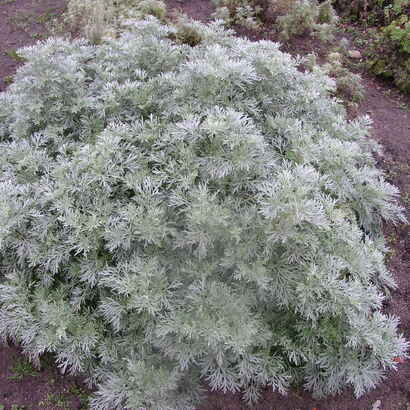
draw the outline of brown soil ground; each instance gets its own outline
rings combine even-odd
[[[47,24],[57,16],[60,16],[66,5],[66,0],[0,0],[0,91],[3,91],[9,82],[17,67],[21,62],[15,53],[15,50],[23,46],[34,44],[37,40],[47,37],[48,31]]]
[[[379,166],[385,170],[389,180],[401,189],[402,204],[406,209],[407,218],[410,219],[410,96],[405,97],[396,91],[390,84],[375,78],[359,63],[351,63],[351,70],[362,73],[365,90],[365,99],[355,112],[350,112],[350,116],[366,114],[372,117],[374,124],[372,136],[384,147],[384,156],[378,159]],[[67,408],[80,409],[84,406],[85,389],[79,380],[61,375],[49,359],[50,364],[35,375],[26,375],[21,380],[14,378],[19,375],[18,365],[22,360],[17,347],[6,347],[0,344],[0,403],[6,410]],[[410,360],[398,365],[397,371],[388,372],[386,380],[376,389],[356,400],[350,389],[337,396],[315,401],[308,392],[302,389],[289,392],[285,397],[267,390],[257,405],[251,407],[255,410],[353,410],[371,410],[374,404],[380,404],[376,409],[385,410],[410,410]],[[64,10],[64,0],[0,0],[0,91],[4,90],[21,61],[16,58],[14,49],[31,44],[47,35],[46,22]],[[388,265],[399,286],[385,306],[385,311],[401,317],[400,331],[410,340],[410,305],[407,301],[410,295],[410,281],[408,277],[410,270],[410,226],[385,226],[385,232],[391,247],[388,257]],[[171,13],[178,10],[195,19],[206,22],[213,11],[209,0],[165,0]],[[197,410],[244,410],[250,408],[244,405],[239,394],[223,394],[219,392],[209,392],[209,397]],[[289,52],[303,54],[315,51],[321,58],[327,49],[308,38],[298,38],[284,49]],[[262,33],[253,33],[238,27],[237,33],[256,41],[261,37],[277,41],[276,35],[266,30]],[[338,35],[350,38],[349,33],[343,32]]]
[[[60,373],[51,357],[46,358],[42,361],[43,366],[40,372],[32,367],[21,354],[19,349],[11,346],[7,347],[0,343],[0,408],[9,410],[60,409],[85,409],[87,400],[86,390],[81,380],[77,378],[65,376]]]

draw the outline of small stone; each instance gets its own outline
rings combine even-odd
[[[362,57],[361,53],[359,52],[361,51],[355,50],[348,50],[348,54],[350,58],[357,59],[361,59]]]

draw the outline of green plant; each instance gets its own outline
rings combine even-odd
[[[401,110],[407,110],[407,107],[406,103],[405,103],[401,101],[397,101],[396,104],[396,108],[400,109]]]
[[[291,36],[308,34],[319,37],[323,41],[331,41],[333,38],[333,32],[337,21],[337,17],[333,8],[330,0],[320,3],[316,0],[299,0],[294,2],[293,6],[289,12],[277,19],[278,24],[281,30],[281,35],[284,40],[288,40]]]
[[[11,76],[5,76],[7,77],[3,77],[3,82],[6,84],[11,84],[13,80],[13,77]]]
[[[141,0],[138,4],[137,8],[144,15],[142,16],[151,15],[156,17],[159,19],[164,19],[166,15],[167,11],[165,4],[161,1],[155,0]]]
[[[395,235],[391,235],[387,237],[386,240],[389,243],[395,243],[397,241],[397,237],[396,239]]]
[[[234,22],[232,21],[229,9],[225,6],[221,7],[217,7],[214,12],[213,14],[212,12],[211,18],[215,20],[219,20],[223,22],[225,26],[229,26]]]
[[[70,389],[69,391],[77,397],[80,402],[81,408],[83,410],[85,410],[89,408],[88,406],[89,396],[85,391],[74,382],[71,382]]]
[[[384,264],[385,247],[380,227],[382,221],[405,222],[397,201],[398,190],[386,182],[371,153],[379,148],[369,137],[369,118],[347,121],[345,109],[333,97],[335,82],[319,71],[299,71],[301,61],[279,51],[279,45],[267,41],[253,42],[232,36],[218,25],[194,25],[203,40],[194,47],[176,42],[176,30],[151,19],[128,24],[128,31],[95,47],[82,40],[51,39],[20,52],[27,60],[7,92],[0,95],[0,247],[2,266],[0,282],[0,335],[20,343],[32,362],[45,352],[53,352],[62,371],[85,374],[100,387],[90,402],[92,409],[194,409],[203,393],[202,380],[223,391],[242,391],[246,402],[256,401],[265,386],[284,393],[292,383],[306,386],[318,398],[352,385],[357,396],[376,385],[397,360],[406,358],[407,343],[397,331],[398,318],[382,314],[383,292],[395,284]]]
[[[396,257],[398,254],[397,250],[395,249],[389,249],[387,253],[387,256],[386,256],[388,260],[389,260]]]
[[[184,18],[179,18],[174,25],[176,30],[174,36],[177,41],[182,44],[186,44],[193,47],[199,44],[204,40],[201,34],[201,30],[196,27],[194,22],[190,22]]]
[[[11,15],[13,16],[7,19],[7,23],[13,27],[13,29],[21,31],[25,31],[36,16],[34,12],[27,12],[17,11]]]
[[[350,72],[350,70],[343,66],[341,54],[337,52],[329,53],[326,59],[326,63],[320,67],[317,64],[315,54],[310,54],[307,58],[306,68],[313,71],[315,70],[319,70],[333,78],[336,84],[336,88],[335,95],[348,103],[357,103],[363,100],[364,93],[364,89],[362,84],[360,75]]]
[[[369,47],[369,65],[376,75],[382,76],[392,79],[397,88],[406,93],[410,93],[410,2],[407,0],[372,1],[356,0],[352,2],[344,0],[338,0],[339,6],[354,14],[368,25],[366,32],[369,38],[361,42]]]
[[[17,379],[21,380],[26,377],[29,376],[37,376],[38,372],[33,368],[31,364],[27,359],[20,357],[16,357],[13,362],[10,368],[12,372],[11,379]]]
[[[110,0],[98,0],[94,1],[88,0],[70,0],[67,7],[66,19],[72,26],[79,30],[85,37],[89,39],[92,44],[100,44],[104,36],[108,34],[114,19],[114,9]]]
[[[396,86],[401,90],[410,94],[410,21],[408,16],[404,14],[397,19],[391,22],[388,26],[382,27],[374,42],[372,55],[371,66],[374,72],[378,75],[382,75],[389,78],[392,78]]]
[[[41,407],[45,407],[54,409],[57,408],[68,408],[70,407],[70,403],[67,397],[67,392],[69,391],[62,391],[64,392],[54,393],[48,394],[46,398],[37,404]]]
[[[73,31],[78,31],[86,37],[94,44],[99,44],[105,36],[114,37],[120,31],[124,21],[128,19],[138,20],[150,15],[152,15],[160,19],[164,19],[167,11],[165,3],[159,0],[127,0],[123,1],[113,0],[69,0],[65,19],[67,23],[71,27]]]
[[[17,49],[11,49],[9,50],[4,50],[4,54],[9,57],[13,59],[24,61],[24,59],[18,54]]]
[[[252,30],[257,30],[261,25],[257,18],[257,16],[261,11],[260,7],[248,5],[250,4],[247,4],[243,6],[238,6],[235,11],[235,19],[236,23],[242,26]]]
[[[39,23],[43,24],[48,22],[55,18],[56,16],[57,15],[53,14],[51,10],[46,10],[42,15],[36,18],[36,22]]]
[[[355,19],[363,21],[368,25],[378,25],[380,26],[388,24],[398,16],[404,13],[408,10],[410,4],[408,0],[335,0],[335,4],[347,15],[353,16]]]
[[[212,0],[211,2],[215,10],[212,16],[215,19],[224,21],[225,25],[230,26],[228,25],[237,24],[252,30],[256,30],[260,28],[261,23],[258,16],[262,14],[263,10],[257,2],[252,0]]]

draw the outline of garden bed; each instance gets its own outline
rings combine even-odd
[[[389,180],[402,191],[401,205],[406,209],[406,217],[410,220],[410,127],[409,98],[401,95],[387,83],[376,79],[359,64],[352,68],[362,73],[364,88],[364,99],[356,111],[351,112],[352,117],[359,114],[368,114],[374,122],[372,136],[384,147],[384,156],[379,159],[379,166],[385,170]],[[45,368],[40,373],[27,367],[19,356],[17,348],[0,346],[0,360],[2,367],[0,374],[0,405],[4,405],[6,409],[80,408],[84,405],[82,385],[75,379],[58,375],[56,370]],[[255,409],[339,409],[370,409],[380,402],[379,409],[396,410],[410,408],[410,362],[398,363],[398,370],[389,372],[386,380],[376,389],[356,400],[351,391],[345,391],[340,395],[322,400],[313,400],[309,393],[301,390],[291,391],[286,397],[266,390],[258,405],[251,407]],[[44,1],[0,0],[0,90],[5,88],[16,68],[21,62],[15,52],[18,47],[31,44],[47,35],[46,23],[61,13],[64,8],[64,2],[53,0]],[[400,331],[410,340],[410,307],[408,301],[410,294],[410,282],[409,273],[410,261],[409,226],[401,225],[396,227],[386,226],[385,230],[391,250],[388,256],[388,266],[398,286],[385,306],[385,312],[398,315],[401,319]],[[234,410],[247,408],[243,403],[239,394],[235,395],[210,392],[209,398],[199,409],[203,410],[230,409]],[[168,9],[182,9],[188,16],[206,22],[212,10],[207,0],[181,2],[173,0],[168,0]],[[293,53],[310,51],[318,45],[307,39],[299,38],[286,50]],[[250,36],[254,41],[260,38],[277,40],[276,35],[267,31],[257,34],[241,29],[241,34]],[[20,378],[16,376],[16,370],[19,366],[23,368]]]

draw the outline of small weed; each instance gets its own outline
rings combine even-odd
[[[36,13],[34,12],[25,12],[19,11],[21,12],[16,12],[12,17],[8,18],[7,22],[10,25],[16,30],[29,32],[31,30],[28,30],[32,24],[34,22],[35,22],[38,17]],[[40,18],[41,18],[45,16],[40,16]]]
[[[36,17],[36,22],[40,24],[43,24],[50,21],[56,17],[55,14],[51,13],[48,9],[45,13],[37,18]]]
[[[360,46],[362,46],[368,44],[368,40],[367,40],[364,38],[359,37],[355,39],[355,43]]]
[[[12,26],[15,30],[23,31],[28,27],[30,14],[29,16],[23,13],[16,13],[14,16],[9,19],[8,20],[8,24]]]
[[[26,408],[25,406],[14,404],[11,405],[11,410],[25,410]]]
[[[36,39],[34,40],[45,39],[47,36],[47,34],[41,33],[31,33],[29,34],[31,38]]]
[[[0,0],[0,7],[4,5],[13,4],[15,0]],[[0,409],[1,410],[1,407]]]
[[[7,77],[3,77],[3,82],[6,84],[11,84],[13,81],[13,77],[11,76],[5,76]]]
[[[392,92],[392,90],[390,89],[386,89],[388,90],[384,90],[383,93],[384,94],[387,96],[390,96]]]
[[[397,172],[393,170],[389,170],[386,174],[386,178],[390,180],[391,180],[397,177]]]
[[[15,379],[22,380],[24,377],[29,376],[34,376],[38,375],[38,371],[37,373],[33,368],[31,364],[27,359],[18,357],[14,361],[11,366],[10,369],[12,371],[12,375],[10,377],[11,379]]]
[[[6,50],[5,49],[4,54],[11,58],[16,59],[21,59],[21,58],[17,53],[17,49],[9,49],[11,50]]]
[[[405,103],[399,101],[397,102],[396,103],[396,108],[400,109],[401,110],[407,110],[407,107]]]
[[[79,400],[81,404],[81,409],[84,410],[88,409],[88,394],[74,382],[71,382],[70,389],[70,391],[71,393],[76,395]]]
[[[387,242],[390,243],[395,243],[397,239],[394,235],[391,235],[387,237]]]
[[[166,15],[166,5],[162,1],[152,0],[142,0],[138,2],[138,8],[143,14],[144,15],[151,15],[159,19],[164,19]]]
[[[59,393],[52,393],[47,395],[46,399],[42,400],[38,403],[39,406],[51,408],[69,408],[70,404],[71,403],[67,400],[66,393],[67,392],[64,388],[64,391]]]
[[[4,405],[0,405],[0,410],[4,410],[5,408],[5,406]]]
[[[408,172],[410,170],[410,166],[409,165],[393,161],[389,164],[389,169],[386,173],[386,178],[391,179],[397,178],[396,177]]]
[[[398,254],[396,249],[389,249],[386,255],[386,258],[389,259],[390,259],[397,256],[397,254]]]
[[[336,80],[337,89],[336,93],[338,97],[346,102],[353,110],[357,109],[357,105],[363,98],[364,91],[360,76],[349,71],[343,64],[343,58],[341,53],[337,52],[328,53],[326,60],[328,61],[322,67],[326,72],[329,75]],[[315,57],[313,57],[313,67],[315,64]]]

